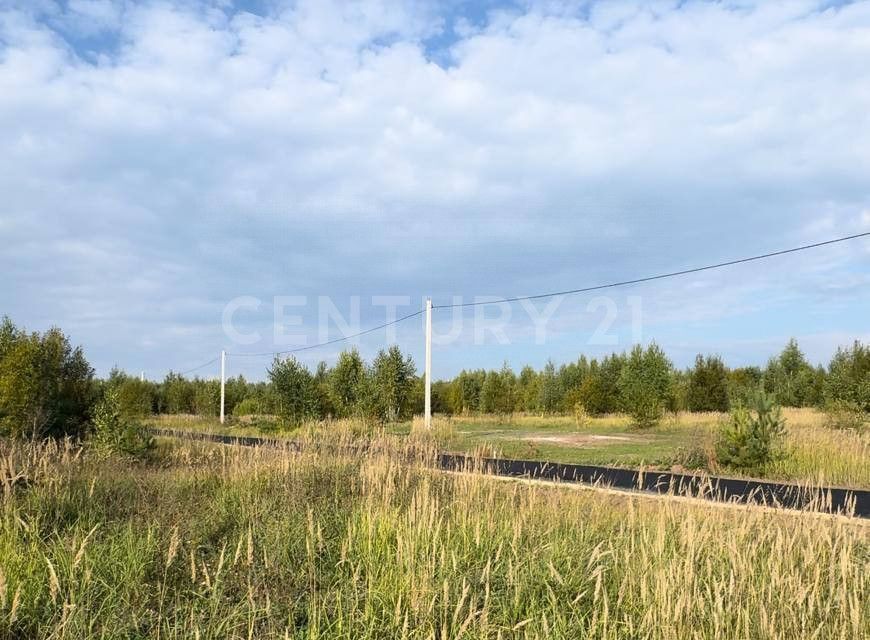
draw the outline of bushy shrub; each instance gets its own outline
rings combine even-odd
[[[721,465],[746,470],[758,470],[781,455],[781,440],[785,430],[785,419],[782,417],[780,407],[776,405],[772,396],[763,392],[757,392],[749,406],[740,406],[733,411],[730,420],[724,423],[720,431],[716,447],[717,460]]]
[[[274,389],[270,383],[260,382],[261,383],[249,384],[246,389],[246,394],[238,398],[232,409],[232,415],[237,416],[264,415],[273,415],[277,414],[277,400],[274,391]]]
[[[94,449],[105,454],[109,453],[127,456],[140,459],[147,458],[155,446],[154,439],[142,425],[135,418],[125,415],[119,398],[118,389],[108,388],[103,397],[95,406],[92,422],[92,431],[90,442]]]
[[[709,471],[711,466],[711,460],[714,455],[709,443],[697,435],[691,442],[678,448],[671,459],[672,466],[675,467],[675,471],[682,469],[694,471]]]
[[[238,417],[256,415],[264,413],[261,409],[262,403],[257,397],[246,397],[241,402],[237,403],[233,410],[233,415]]]
[[[847,400],[834,400],[825,405],[826,421],[827,426],[837,429],[846,429],[858,431],[864,431],[870,423],[870,414],[864,411],[860,404]]]
[[[582,402],[577,401],[574,406],[573,414],[576,426],[582,429],[589,425],[590,416]]]
[[[662,402],[651,391],[644,389],[640,389],[631,393],[629,401],[628,412],[633,421],[633,426],[639,429],[649,429],[658,425],[664,415],[665,410]]]

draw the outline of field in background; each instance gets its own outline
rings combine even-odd
[[[617,415],[596,418],[588,417],[579,422],[574,417],[517,415],[510,417],[478,416],[434,417],[433,435],[441,449],[456,452],[474,452],[511,458],[632,467],[644,466],[668,469],[691,470],[698,461],[711,453],[718,424],[728,418],[724,413],[683,413],[666,418],[657,428],[641,431],[632,428],[628,417]],[[784,458],[751,475],[767,478],[811,483],[815,485],[839,485],[858,488],[870,488],[870,434],[831,429],[825,425],[825,415],[817,410],[785,408],[782,412],[788,422]],[[274,423],[267,417],[252,417],[221,426],[217,420],[186,416],[161,416],[153,421],[154,426],[245,435],[295,436],[294,432],[275,432],[270,428]],[[302,430],[366,430],[363,426],[347,421],[306,425]],[[402,437],[421,429],[419,419],[413,423],[399,423],[386,427],[386,433]],[[708,471],[730,475],[742,475],[733,471],[708,467]]]
[[[866,637],[869,623],[870,547],[866,522],[846,518],[650,499],[432,471],[420,466],[395,464],[393,455],[344,456],[324,452],[161,444],[162,460],[150,466],[96,459],[72,449],[24,447],[3,442],[1,453],[8,478],[0,529],[0,637],[325,638],[743,638]]]

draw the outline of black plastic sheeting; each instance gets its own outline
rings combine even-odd
[[[870,518],[870,491],[835,487],[809,487],[796,484],[771,482],[767,481],[598,466],[495,458],[474,458],[458,454],[438,454],[436,462],[441,469],[451,471],[473,471],[508,477],[579,483],[618,489],[684,496],[728,502],[853,515],[862,518]],[[245,446],[278,446],[300,450],[300,444],[291,440],[178,431],[167,429],[151,429],[153,435]]]

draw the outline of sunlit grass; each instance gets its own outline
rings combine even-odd
[[[140,637],[195,638],[866,638],[870,587],[870,554],[867,525],[855,519],[676,502],[493,480],[482,476],[438,473],[416,465],[396,464],[394,455],[333,453],[186,445],[169,448],[159,465],[147,467],[111,460],[95,461],[71,448],[32,448],[2,445],[4,477],[19,477],[5,489],[0,526],[0,637],[55,638]]]
[[[797,479],[820,485],[833,484],[870,488],[870,433],[831,429],[824,424],[821,416],[814,416],[804,422],[790,422],[785,445],[784,457],[770,465],[764,472],[774,477]]]
[[[434,416],[432,436],[443,450],[559,462],[658,468],[683,470],[684,451],[696,448],[712,451],[719,425],[728,419],[727,413],[681,413],[666,416],[656,428],[643,431],[632,429],[630,417],[622,415],[586,417],[580,422],[572,416],[515,415],[510,417],[487,415],[455,416]],[[824,413],[808,408],[784,408],[787,427],[782,458],[762,469],[745,472],[718,467],[713,459],[705,470],[713,473],[855,487],[870,487],[870,434],[829,428]],[[234,419],[222,426],[217,419],[192,416],[160,416],[151,423],[159,427],[241,435],[297,438],[304,433],[321,432],[367,434],[381,432],[402,437],[422,431],[422,419],[375,428],[359,420],[338,420],[307,424],[292,432],[276,431],[273,417]]]

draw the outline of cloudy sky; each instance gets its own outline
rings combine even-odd
[[[386,310],[373,296],[406,297],[397,314],[415,312],[427,294],[438,304],[484,296],[514,296],[569,289],[712,263],[870,230],[870,2],[499,2],[214,0],[210,1],[0,0],[0,312],[32,330],[60,325],[86,352],[101,375],[114,365],[155,378],[204,363],[223,349],[248,353],[290,348],[281,333],[305,334],[310,345],[324,337],[317,318],[331,309],[353,324],[358,295],[360,330],[385,322]],[[435,346],[434,374],[450,375],[464,367],[565,361],[655,339],[683,366],[699,351],[721,353],[731,364],[762,363],[794,335],[814,362],[828,359],[837,345],[870,338],[870,240],[864,239],[773,260],[563,300],[552,313],[542,340],[524,305],[483,307],[454,316],[462,325],[452,342]],[[422,326],[419,317],[397,326],[394,336],[377,330],[358,342],[366,356],[393,338],[422,362]],[[269,358],[230,358],[230,372],[260,377]],[[234,329],[260,339],[239,344],[223,326],[228,304],[235,300]],[[334,358],[340,344],[301,353],[305,363]],[[444,309],[435,311],[435,332],[449,333],[454,315]],[[304,307],[275,303],[276,296],[305,297]],[[342,323],[331,321],[326,336],[339,337]]]

